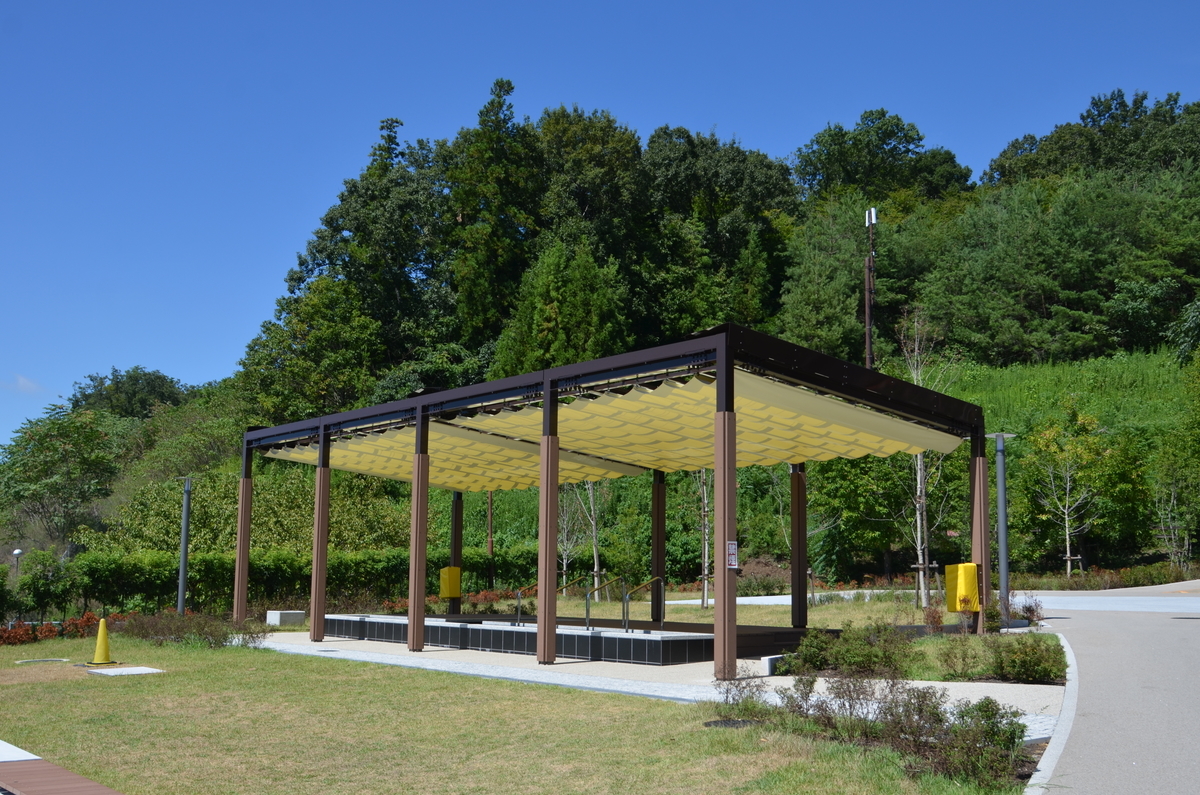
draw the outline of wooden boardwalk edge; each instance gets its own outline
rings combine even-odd
[[[121,793],[51,763],[40,760],[33,760],[0,762],[0,786],[14,795],[121,795]]]

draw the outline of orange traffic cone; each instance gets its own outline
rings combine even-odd
[[[93,661],[84,664],[89,667],[108,666],[118,664],[110,658],[109,644],[106,623],[106,619],[101,619],[98,626],[97,640],[95,652]]]

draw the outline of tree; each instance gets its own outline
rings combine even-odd
[[[1071,546],[1072,539],[1088,531],[1095,520],[1093,508],[1096,492],[1085,474],[1086,467],[1094,463],[1096,452],[1089,437],[1065,437],[1062,428],[1052,427],[1042,431],[1033,441],[1037,454],[1033,462],[1038,474],[1035,499],[1042,511],[1039,518],[1049,521],[1060,528],[1063,535],[1067,577],[1071,576],[1073,556]]]
[[[456,343],[450,342],[423,347],[414,351],[411,358],[382,375],[374,387],[370,400],[374,405],[407,398],[421,390],[445,390],[477,383],[484,379],[494,356],[495,345],[485,345],[479,351],[473,352]]]
[[[518,307],[499,339],[492,372],[497,378],[601,357],[625,351],[629,340],[624,312],[625,288],[614,263],[597,265],[586,239],[572,250],[562,243],[556,243],[544,253],[523,280]]]
[[[571,109],[562,106],[545,111],[537,123],[537,136],[544,173],[540,212],[546,230],[552,232],[553,238],[573,246],[585,238],[593,242],[598,259],[634,260],[638,256],[649,210],[640,142],[636,132],[621,124],[606,111],[586,113],[576,106]]]
[[[588,540],[590,535],[589,518],[585,512],[583,503],[577,499],[572,499],[571,495],[579,496],[580,484],[565,484],[560,487],[560,508],[559,515],[557,548],[562,575],[562,586],[565,587],[569,581],[570,564],[576,558],[579,551]]]
[[[78,594],[78,575],[72,564],[53,550],[31,550],[25,557],[18,588],[27,598],[41,621],[45,621],[46,614],[51,607],[57,608],[65,619],[67,610]]]
[[[931,517],[929,493],[941,485],[946,454],[934,455],[931,463],[928,459],[927,453],[923,451],[912,456],[911,521],[904,524],[910,529],[909,536],[917,555],[917,585],[921,607],[927,607],[930,603],[929,580],[931,536],[948,516],[950,507],[949,490],[942,490],[941,498],[935,502]],[[922,308],[918,306],[912,313],[907,313],[898,331],[900,350],[911,383],[945,393],[957,378],[960,369],[957,357],[945,355],[937,349],[942,335],[931,323]]]
[[[379,324],[379,336],[385,346],[384,363],[395,367],[413,355],[414,350],[455,339],[454,304],[447,262],[450,253],[448,184],[445,173],[446,146],[444,142],[400,143],[399,130],[403,123],[391,117],[381,122],[381,138],[372,149],[368,165],[357,178],[347,180],[336,204],[328,210],[287,280],[290,295],[300,294],[312,280],[322,276],[344,279],[352,284],[361,302],[361,311]]]
[[[783,290],[782,308],[776,320],[776,332],[785,339],[842,359],[862,361],[863,327],[859,317],[862,283],[862,257],[865,253],[866,242],[862,219],[865,205],[858,197],[844,196],[823,204],[791,240],[788,251],[791,262]]]
[[[1182,366],[1190,364],[1197,349],[1200,345],[1200,299],[1185,306],[1178,319],[1168,330],[1168,341],[1173,348],[1177,359]]]
[[[448,152],[449,161],[450,201],[456,224],[452,236],[456,249],[452,266],[462,340],[467,347],[477,347],[498,334],[511,313],[523,272],[529,267],[532,243],[540,231],[539,205],[544,186],[536,131],[530,123],[516,123],[510,97],[514,89],[512,82],[499,78],[493,85],[490,99],[479,112],[479,127],[461,131]]]
[[[1050,417],[1028,437],[1029,452],[1021,458],[1021,478],[1034,510],[1035,528],[1058,533],[1063,542],[1068,576],[1072,568],[1071,561],[1077,557],[1087,558],[1083,540],[1085,532],[1102,564],[1127,559],[1150,542],[1150,511],[1152,500],[1144,479],[1144,461],[1149,457],[1143,437],[1128,429],[1102,427],[1096,417],[1079,411],[1075,397],[1067,398],[1058,417]]]
[[[959,165],[951,152],[941,148],[924,151],[924,137],[916,126],[881,108],[864,112],[853,129],[847,130],[840,124],[830,124],[796,152],[793,165],[796,180],[804,197],[809,200],[828,198],[841,189],[853,189],[871,202],[881,201],[894,191],[911,187],[930,198],[937,198],[948,191],[966,189],[971,169]]]
[[[366,313],[357,290],[350,282],[330,276],[320,276],[305,285],[299,294],[278,299],[275,321],[264,323],[259,335],[248,344],[245,357],[241,361],[241,377],[248,391],[256,397],[260,409],[268,421],[277,424],[332,413],[365,404],[375,386],[375,377],[386,350],[380,338],[380,323]]]
[[[786,230],[798,208],[788,166],[730,140],[663,126],[650,135],[642,160],[651,213],[637,257],[620,261],[629,283],[636,344],[649,345],[670,341],[721,322],[761,324],[777,311],[786,263]]]
[[[993,184],[1011,184],[1025,179],[1049,177],[1079,170],[1111,169],[1129,173],[1176,167],[1188,160],[1200,160],[1200,102],[1180,105],[1180,94],[1172,93],[1150,105],[1146,92],[1135,92],[1131,103],[1119,88],[1109,93],[1094,96],[1077,122],[1056,126],[1052,132],[1040,138],[1030,134],[1014,140],[992,161],[984,175],[984,181]]]
[[[924,244],[922,273],[913,273],[910,288],[938,325],[947,330],[947,341],[966,350],[977,360],[1000,364],[1022,361],[1074,360],[1121,349],[1155,345],[1154,332],[1165,327],[1179,299],[1160,286],[1168,279],[1179,285],[1189,284],[1196,227],[1190,219],[1192,176],[1165,173],[1140,179],[1107,171],[1092,176],[1074,175],[1055,180],[1032,180],[987,193],[968,205]],[[1165,293],[1169,296],[1152,308],[1144,303]]]
[[[97,373],[87,376],[84,383],[76,382],[69,403],[71,410],[87,409],[105,411],[115,416],[142,419],[148,419],[156,406],[163,405],[175,406],[184,402],[194,388],[187,386],[157,370],[148,371],[139,365],[123,372],[114,366],[108,376]]]
[[[55,545],[69,550],[73,533],[79,526],[96,520],[95,503],[111,494],[111,483],[118,473],[122,437],[128,433],[128,423],[105,412],[88,410],[70,411],[63,405],[51,405],[42,417],[28,420],[20,426],[9,444],[0,447],[0,503],[6,505],[16,519],[34,525]]]
[[[601,517],[609,495],[609,485],[607,481],[584,481],[583,483],[563,486],[564,494],[568,496],[569,503],[574,496],[574,504],[570,509],[580,517],[585,536],[591,542],[593,563],[593,599],[599,602],[599,590],[601,583],[601,562],[600,543]]]
[[[714,483],[713,478],[708,469],[703,468],[692,474],[699,493],[700,510],[699,515],[699,526],[702,553],[701,560],[701,576],[702,588],[701,607],[706,609],[709,605],[709,584],[714,564],[712,552],[713,538],[712,517],[714,509],[712,505],[714,499],[713,494]]]

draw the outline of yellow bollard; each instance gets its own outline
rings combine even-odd
[[[116,665],[117,663],[110,658],[110,654],[107,629],[105,619],[101,619],[98,626],[97,640],[95,652],[93,661],[84,664],[89,667]]]

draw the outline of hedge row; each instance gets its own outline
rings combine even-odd
[[[97,604],[106,609],[126,610],[130,609],[157,610],[175,603],[178,580],[178,556],[165,552],[147,551],[131,554],[83,552],[52,576],[62,580],[43,590],[56,594],[46,605],[28,606],[40,610],[83,599],[87,604]],[[327,593],[369,596],[380,600],[408,597],[409,554],[407,548],[350,552],[330,550],[327,566]],[[537,579],[537,548],[531,545],[498,550],[491,559],[483,548],[463,548],[463,590],[476,591],[491,587],[512,589],[529,585]],[[251,550],[249,574],[249,598],[252,602],[309,595],[311,579],[311,557],[284,550]],[[194,553],[189,555],[188,603],[191,608],[213,613],[231,609],[235,559],[233,553]],[[448,565],[448,550],[429,550],[426,569],[426,594],[438,593],[440,568]]]

